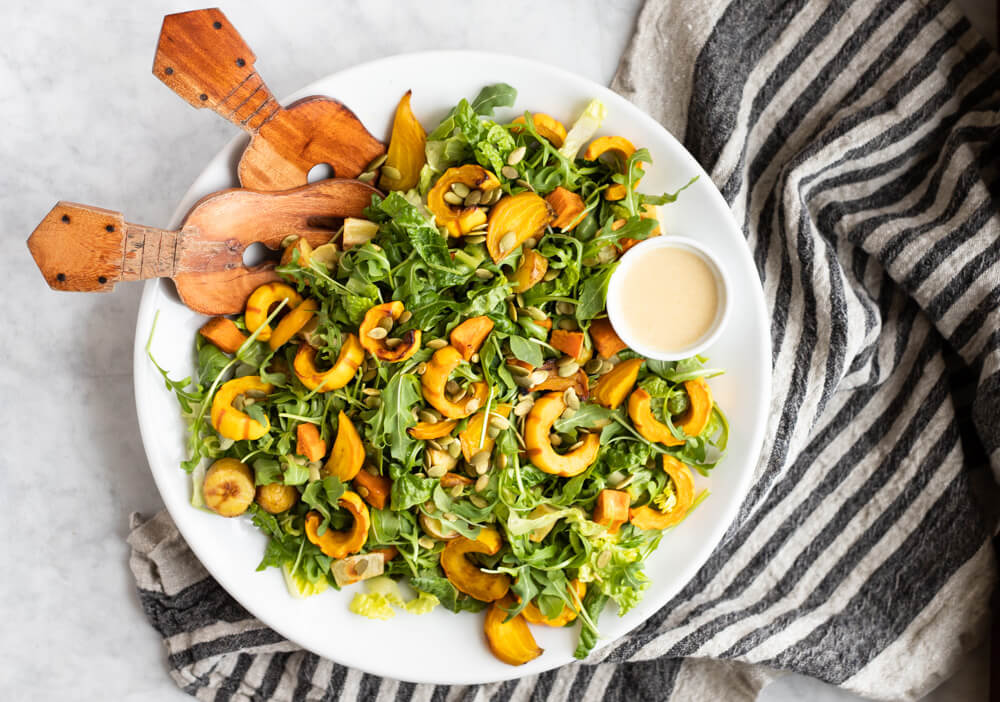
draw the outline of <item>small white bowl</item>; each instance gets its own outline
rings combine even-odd
[[[679,360],[699,354],[713,344],[720,335],[728,318],[730,303],[729,287],[726,272],[715,255],[699,242],[689,238],[672,236],[655,236],[647,239],[635,245],[625,253],[610,280],[607,297],[607,307],[609,319],[616,333],[631,349],[648,358],[667,361]],[[624,320],[624,310],[622,298],[622,287],[631,267],[642,257],[659,248],[675,248],[689,251],[700,257],[712,271],[717,286],[718,304],[715,317],[709,329],[695,342],[681,349],[665,351],[648,346],[638,340]],[[656,304],[655,300],[649,304]]]

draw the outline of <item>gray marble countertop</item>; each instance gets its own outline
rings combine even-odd
[[[190,700],[169,679],[161,641],[142,615],[127,566],[127,517],[133,510],[149,515],[163,507],[147,468],[135,418],[131,367],[132,339],[141,286],[125,283],[108,295],[59,294],[47,289],[23,242],[59,198],[123,211],[130,221],[162,226],[207,159],[233,135],[233,128],[211,112],[192,110],[150,74],[162,14],[192,8],[168,1],[75,3],[52,0],[6,1],[0,31],[0,85],[5,87],[0,195],[4,226],[0,275],[8,292],[6,343],[0,355],[1,423],[8,441],[0,462],[7,485],[0,493],[2,538],[0,685],[10,699]],[[640,0],[611,3],[594,0],[508,1],[498,6],[454,0],[425,0],[418,4],[385,0],[309,2],[220,2],[221,6],[258,55],[257,67],[276,96],[286,94],[322,76],[357,63],[397,53],[434,48],[478,48],[525,56],[560,66],[608,84],[633,26]],[[812,694],[817,701],[856,699],[810,681],[794,680],[773,685],[763,694],[771,702]]]

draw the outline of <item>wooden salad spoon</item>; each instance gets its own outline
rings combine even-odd
[[[278,279],[273,261],[249,267],[243,264],[244,250],[257,241],[276,250],[285,238],[296,234],[315,246],[328,242],[345,217],[360,217],[378,190],[357,180],[325,180],[280,193],[239,189],[224,190],[205,197],[190,212],[177,232],[126,222],[122,213],[68,202],[58,202],[28,238],[28,247],[50,287],[62,291],[109,292],[117,282],[163,277],[172,277],[182,302],[193,310],[206,315],[234,314],[242,311],[251,292],[262,284]]]
[[[254,68],[256,57],[220,9],[204,9],[169,15],[164,18],[152,72],[177,94],[196,108],[208,107],[250,134],[251,139],[238,165],[239,182],[245,187],[260,190],[283,190],[307,184],[309,171],[318,164],[329,164],[337,178],[355,178],[375,159],[385,153],[385,146],[371,135],[354,113],[338,101],[320,96],[306,97],[284,108],[274,98]]]

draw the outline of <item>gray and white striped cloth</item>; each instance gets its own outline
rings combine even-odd
[[[416,685],[369,676],[299,650],[247,614],[200,568],[165,514],[132,526],[132,564],[146,614],[165,639],[171,673],[181,687],[204,700],[628,700],[751,700],[776,670],[794,670],[878,699],[913,699],[926,693],[951,672],[961,654],[979,643],[988,627],[988,599],[998,580],[991,540],[997,523],[994,475],[1000,472],[1000,59],[945,0],[649,0],[612,86],[680,136],[719,186],[742,226],[757,264],[772,315],[774,382],[769,429],[751,492],[725,539],[691,583],[640,629],[595,653],[587,662],[510,682],[461,689]]]

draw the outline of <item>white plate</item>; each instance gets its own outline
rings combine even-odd
[[[654,160],[642,182],[644,192],[674,191],[696,174],[701,178],[674,203],[661,208],[664,232],[702,240],[720,255],[731,277],[733,298],[740,303],[720,341],[707,352],[712,364],[728,371],[710,384],[732,427],[728,456],[711,475],[711,496],[683,523],[667,535],[647,565],[652,582],[641,603],[621,619],[610,606],[599,621],[603,646],[633,629],[672,598],[707,559],[735,515],[748,487],[762,442],[770,389],[769,327],[761,287],[746,244],[721,195],[691,155],[658,123],[612,91],[576,75],[521,58],[470,52],[433,52],[397,56],[364,64],[317,81],[289,98],[324,93],[348,104],[374,134],[387,139],[396,103],[407,89],[413,89],[413,109],[424,126],[431,129],[461,97],[473,97],[484,84],[507,82],[518,89],[517,112],[506,110],[499,116],[508,119],[526,109],[549,113],[568,125],[592,97],[600,98],[609,110],[601,134],[620,134],[649,149]],[[141,435],[156,484],[170,513],[188,544],[217,581],[250,612],[287,638],[324,657],[371,673],[409,681],[445,684],[472,684],[531,675],[571,662],[578,629],[532,628],[545,654],[521,667],[510,667],[493,657],[483,640],[482,615],[450,613],[442,608],[422,617],[401,613],[389,621],[373,621],[349,613],[347,606],[355,591],[329,592],[303,601],[289,597],[278,569],[256,572],[266,539],[246,518],[227,520],[189,506],[190,478],[178,465],[184,457],[184,429],[176,403],[144,352],[156,311],[160,313],[152,348],[156,360],[179,380],[193,371],[193,337],[203,319],[180,304],[170,282],[147,282],[138,315],[134,359],[135,392]],[[214,157],[187,193],[174,216],[173,228],[201,196],[236,184],[234,168],[246,139],[240,136]]]

